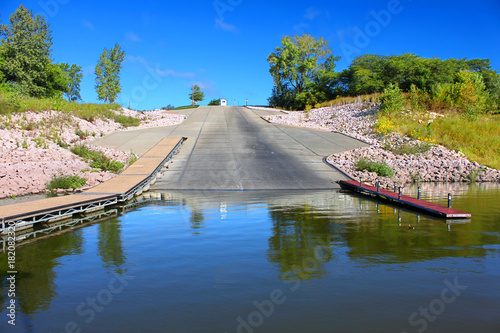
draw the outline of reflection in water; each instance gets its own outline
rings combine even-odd
[[[82,253],[83,239],[81,230],[75,230],[77,231],[46,239],[37,244],[37,250],[30,246],[19,248],[16,249],[16,269],[19,273],[16,276],[16,293],[22,312],[26,314],[32,314],[38,311],[50,309],[51,302],[57,295],[57,287],[54,282],[56,277],[55,269],[59,264],[59,259],[72,255],[77,255]],[[0,264],[2,282],[0,293],[2,305],[7,301],[7,292],[8,288],[6,279],[7,265],[7,257],[2,254]]]
[[[272,235],[269,240],[269,244],[268,259],[280,268],[280,278],[284,280],[307,280],[314,277],[322,277],[328,273],[324,270],[324,263],[331,260],[332,254],[330,243],[334,228],[328,219],[313,213],[310,205],[304,205],[291,208],[271,207],[270,216],[273,222]]]
[[[113,269],[117,273],[124,273],[121,267],[126,261],[126,259],[121,239],[121,223],[119,219],[113,217],[113,219],[103,222],[98,225],[98,252],[102,259],[104,267]]]
[[[91,325],[85,326],[85,331],[137,331],[144,327],[144,318],[149,318],[150,331],[196,332],[225,331],[238,317],[255,311],[254,299],[265,305],[272,290],[289,290],[288,281],[307,280],[307,287],[287,296],[287,304],[274,310],[280,315],[268,317],[262,331],[278,332],[339,331],[405,331],[410,313],[439,296],[443,279],[452,281],[457,276],[470,286],[451,311],[444,313],[429,331],[452,332],[459,330],[454,316],[464,316],[472,306],[479,315],[472,316],[472,324],[485,324],[478,332],[487,332],[496,317],[492,314],[500,296],[496,287],[499,274],[497,262],[500,251],[500,186],[485,190],[482,186],[446,187],[445,191],[436,186],[422,191],[424,198],[431,193],[434,201],[445,204],[448,192],[454,192],[454,205],[473,214],[472,222],[465,224],[452,224],[450,230],[443,220],[432,219],[357,196],[333,191],[289,193],[214,193],[211,197],[190,193],[173,193],[162,196],[169,200],[149,202],[147,207],[137,207],[123,216],[17,248],[17,291],[20,313],[29,315],[38,331],[58,331],[67,322],[75,320],[82,324],[83,319],[75,316],[75,308],[89,297],[104,296],[109,282],[128,269],[135,269],[137,278],[121,294],[112,294],[113,300]],[[8,300],[6,290],[7,255],[0,254],[0,266],[2,277],[0,299],[4,309]],[[92,285],[83,284],[75,288],[70,277],[76,266],[80,274],[89,274]],[[348,318],[354,309],[357,315],[353,320]],[[143,226],[146,216],[148,227]]]

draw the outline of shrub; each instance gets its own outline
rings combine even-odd
[[[377,162],[371,161],[365,158],[360,158],[355,164],[355,168],[357,171],[361,171],[366,170],[370,172],[374,172],[378,174],[377,175],[385,177],[393,177],[394,175],[394,171],[384,162]]]
[[[115,121],[121,124],[123,127],[138,126],[140,125],[140,119],[139,119],[132,117],[122,115],[114,114],[109,118],[111,118]]]
[[[401,90],[398,85],[399,84],[394,84],[390,83],[388,87],[384,89],[384,94],[381,100],[382,104],[380,109],[382,114],[386,114],[384,115],[400,112],[404,110],[405,100]]]
[[[72,176],[62,176],[56,177],[54,176],[46,188],[49,190],[60,189],[74,189],[79,188],[85,185],[86,181],[85,179],[80,177],[76,175]]]
[[[462,70],[458,74],[458,82],[454,84],[453,95],[453,99],[455,104],[461,111],[465,117],[475,119],[479,114],[484,112],[486,108],[488,97],[483,79],[479,73]]]
[[[220,99],[215,99],[211,100],[208,104],[210,106],[215,106],[220,105]]]

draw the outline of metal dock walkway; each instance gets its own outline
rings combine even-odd
[[[442,206],[438,204],[419,199],[409,196],[390,191],[373,186],[361,183],[359,181],[349,180],[348,181],[342,180],[338,183],[343,189],[352,190],[362,194],[374,196],[398,204],[436,216],[444,218],[470,218],[471,214],[454,209]]]
[[[29,227],[37,223],[54,221],[66,218],[71,218],[74,214],[90,212],[131,199],[134,195],[138,195],[147,190],[156,180],[158,173],[164,166],[177,152],[187,138],[164,138],[142,156],[132,165],[119,175],[86,191],[73,195],[50,198],[29,202],[15,204],[0,207],[0,233],[6,231],[11,226],[17,229]]]

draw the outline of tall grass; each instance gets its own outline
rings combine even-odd
[[[500,169],[500,115],[480,115],[474,120],[464,118],[460,113],[448,112],[444,117],[430,118],[428,113],[401,113],[383,117],[382,119],[387,117],[394,125],[394,130],[423,141],[440,144],[446,147],[464,153],[471,160],[496,169]]]

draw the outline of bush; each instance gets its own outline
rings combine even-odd
[[[49,190],[62,189],[76,189],[81,187],[85,185],[86,181],[85,179],[75,175],[73,176],[65,176],[53,177],[49,184],[45,187]]]
[[[480,74],[469,71],[461,70],[458,74],[458,82],[454,84],[453,95],[454,103],[461,111],[464,116],[468,118],[475,119],[479,114],[483,113],[486,109],[487,102],[489,97],[486,91],[486,88],[483,80]]]
[[[365,158],[360,158],[355,164],[355,168],[357,171],[361,171],[366,170],[370,172],[374,172],[378,174],[377,175],[385,177],[393,177],[394,175],[394,171],[384,162],[377,162],[371,161]]]
[[[388,87],[384,89],[384,94],[381,100],[382,104],[380,109],[382,114],[391,114],[403,111],[405,103],[405,99],[398,85],[399,84],[394,84],[390,83]]]
[[[208,104],[210,106],[216,106],[220,105],[220,99],[215,99],[211,100]]]
[[[122,115],[114,114],[109,118],[111,118],[115,121],[121,124],[123,127],[138,126],[140,125],[140,120],[136,118]]]

